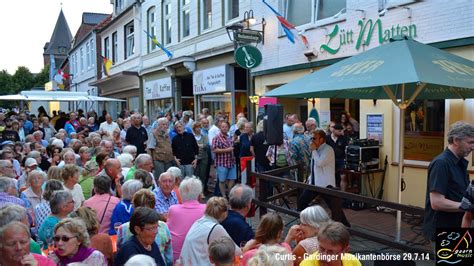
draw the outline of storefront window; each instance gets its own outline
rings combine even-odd
[[[202,95],[201,98],[201,108],[208,108],[211,114],[211,115],[215,116],[218,112],[219,113],[226,115],[230,117],[231,111],[231,94],[230,92],[228,93],[219,94],[207,95]]]
[[[131,111],[138,111],[139,109],[139,97],[137,96],[133,96],[135,97],[130,97],[128,102],[129,106],[128,110],[129,109]]]
[[[408,160],[430,161],[436,156],[443,151],[444,147],[445,106],[445,100],[416,100],[406,109],[405,116],[405,143],[404,158]]]
[[[170,98],[166,99],[164,99],[152,100],[148,101],[148,114],[150,118],[150,119],[154,120],[156,118],[160,115],[160,116],[164,114],[169,111],[173,113],[173,100]]]

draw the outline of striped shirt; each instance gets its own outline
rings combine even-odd
[[[235,166],[235,158],[232,150],[231,152],[217,153],[215,155],[215,166],[218,167],[222,167],[231,168]],[[232,138],[228,136],[221,133],[212,139],[212,148],[213,150],[218,149],[226,149],[232,147],[233,147],[233,143]]]

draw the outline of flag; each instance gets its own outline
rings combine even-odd
[[[305,35],[301,32],[297,30],[295,26],[288,21],[276,10],[264,0],[262,0],[265,5],[270,8],[273,13],[275,14],[283,29],[289,41],[293,43],[294,45],[296,39],[300,40],[306,48],[309,48],[309,44],[307,39]]]
[[[105,75],[108,76],[110,75],[110,69],[113,63],[112,60],[109,59],[103,56],[100,57],[103,59],[103,63],[104,71]]]
[[[55,63],[54,54],[50,54],[50,81],[53,81],[54,79],[54,77],[56,73],[56,68]]]
[[[155,37],[150,34],[145,30],[144,31],[147,35],[152,41],[155,45],[164,51],[168,57],[168,58],[172,58],[173,56],[173,54],[161,44],[157,41],[156,37]]]
[[[69,74],[62,71],[62,69],[58,69],[58,73],[62,78],[64,80],[69,80],[70,76]]]

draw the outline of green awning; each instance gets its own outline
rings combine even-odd
[[[265,94],[264,96],[273,97],[312,98],[339,98],[362,99],[393,99],[387,90],[389,89],[397,99],[402,99],[402,85],[405,92],[404,99],[409,99],[418,88],[418,94],[413,95],[418,99],[433,99],[474,98],[474,62],[430,46],[408,39],[396,40],[389,43],[372,49],[339,62],[281,86]]]

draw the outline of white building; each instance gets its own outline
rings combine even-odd
[[[140,1],[124,0],[117,0],[113,2],[114,10],[111,21],[102,27],[98,32],[100,36],[101,46],[100,55],[112,61],[113,64],[110,70],[109,76],[105,75],[103,68],[101,67],[98,72],[98,80],[88,83],[93,86],[97,86],[100,96],[110,97],[127,100],[121,103],[115,103],[111,102],[105,103],[104,109],[108,111],[114,118],[125,108],[132,110],[140,110],[140,96],[138,71],[140,67],[140,58],[141,52],[140,45],[142,38],[140,38],[141,29],[140,18]],[[99,63],[102,65],[102,58]]]
[[[265,30],[265,43],[262,47],[263,63],[251,72],[254,78],[256,94],[261,95],[268,91],[343,59],[388,42],[390,38],[398,34],[408,35],[417,41],[437,47],[470,60],[474,60],[474,8],[470,0],[453,1],[377,0],[360,1],[356,0],[327,1],[321,0],[266,0],[299,29],[304,32],[309,41],[310,48],[306,48],[300,43],[292,44],[283,33],[275,15],[260,1],[252,1],[256,17],[263,16],[267,22]],[[419,130],[406,129],[405,140],[405,176],[406,190],[402,192],[402,203],[418,206],[425,206],[427,167],[428,163],[447,146],[447,132],[450,125],[460,119],[474,124],[474,99],[467,100],[415,100],[416,108],[421,108],[424,115]],[[398,132],[399,109],[394,106],[391,100],[359,100],[337,99],[314,99],[322,121],[331,119],[335,120],[341,111],[349,111],[360,123],[360,138],[367,137],[367,115],[372,114],[383,114],[383,145],[381,149],[381,158],[388,156],[389,165],[385,182],[384,199],[397,202],[397,174],[399,138],[394,132]],[[283,99],[277,101],[283,104],[286,112],[298,114],[300,118],[305,119],[312,107],[312,99]],[[474,158],[470,157],[469,169],[472,179],[474,172]],[[410,109],[405,120],[409,121]]]
[[[97,79],[97,68],[101,66],[98,65],[97,52],[98,48],[100,51],[100,41],[97,43],[97,31],[102,23],[106,20],[109,15],[107,14],[89,13],[83,13],[82,18],[82,22],[73,40],[71,48],[68,55],[71,79],[70,80],[70,91],[81,92],[87,92],[89,95],[98,96],[97,88],[94,86],[90,86],[89,83]],[[82,108],[86,112],[93,109],[98,112],[98,106],[96,102],[76,102],[74,109]]]
[[[185,0],[177,1],[166,0],[162,1],[144,1],[141,5],[141,28],[140,34],[142,55],[139,73],[142,80],[142,86],[144,98],[144,110],[150,117],[155,118],[157,114],[177,110],[192,110],[196,113],[206,106],[213,114],[220,112],[233,118],[239,112],[247,113],[248,99],[248,92],[245,69],[238,67],[233,57],[234,45],[227,35],[226,27],[242,20],[244,12],[249,8],[250,1],[226,0],[201,0],[197,1]],[[158,41],[174,54],[170,59],[164,52],[153,44],[151,39],[147,37],[143,30],[156,37]]]

